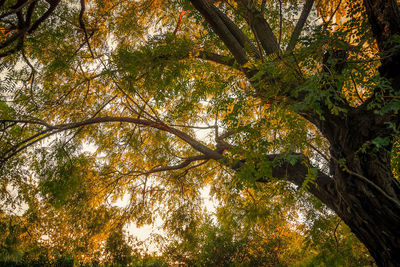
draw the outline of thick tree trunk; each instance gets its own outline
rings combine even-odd
[[[347,163],[346,170],[343,170],[343,166],[335,163],[335,181],[337,186],[338,198],[334,208],[336,212],[351,229],[358,238],[364,243],[379,266],[399,266],[400,260],[400,209],[398,197],[400,194],[400,186],[397,180],[395,180],[390,169],[389,154],[382,152],[374,155],[370,155],[360,160],[358,159],[351,163]]]
[[[390,156],[391,144],[380,146],[373,145],[370,141],[377,137],[388,136],[380,122],[386,121],[367,110],[362,111],[358,110],[357,112],[346,114],[344,119],[329,117],[329,123],[322,121],[317,126],[324,134],[331,144],[331,165],[335,187],[336,200],[332,203],[327,203],[350,228],[357,237],[364,243],[379,266],[400,266],[400,183],[394,177],[391,169]]]
[[[349,226],[352,231],[368,249],[371,255],[379,266],[399,266],[400,260],[400,184],[393,176],[390,166],[390,154],[388,150],[370,151],[363,153],[347,150],[345,155],[339,148],[331,149],[332,158],[341,160],[332,160],[333,178],[319,171],[315,184],[310,185],[309,192],[333,210]],[[294,166],[288,163],[284,166],[278,166],[273,169],[272,176],[278,178],[286,178],[291,182],[299,186],[303,183],[307,168],[304,164],[304,160],[298,160]],[[277,155],[268,155],[267,159],[272,161]]]

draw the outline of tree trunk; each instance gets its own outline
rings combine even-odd
[[[387,156],[380,158],[377,154],[374,158],[359,164],[348,164],[347,168],[357,169],[362,168],[361,173],[379,175],[379,179],[386,185],[378,184],[373,185],[361,179],[358,175],[350,174],[342,170],[340,166],[336,165],[336,170],[339,174],[335,176],[339,194],[337,202],[335,206],[336,212],[351,229],[358,238],[364,243],[379,266],[398,266],[400,262],[400,211],[398,199],[388,192],[399,192],[399,183],[393,178]],[[386,188],[385,195],[380,191],[384,185]],[[374,187],[378,185],[381,189]],[[369,179],[370,182],[375,179]]]
[[[353,146],[361,140],[359,131],[351,133],[351,129],[347,129],[343,127],[340,131],[336,129],[336,134],[340,132],[346,132],[347,135],[339,134],[335,136],[331,135],[335,140],[336,146],[331,148],[332,163],[337,199],[333,204],[333,208],[339,217],[349,226],[352,231],[365,245],[379,266],[399,266],[400,262],[400,184],[394,177],[391,169],[390,160],[390,151],[391,145],[379,148],[372,146],[364,152],[360,152],[359,145]],[[346,150],[340,148],[347,148]]]
[[[314,184],[310,185],[309,192],[330,208],[349,226],[352,231],[367,248],[379,266],[399,266],[400,260],[400,184],[393,176],[390,166],[390,152],[384,149],[362,153],[355,150],[346,150],[346,154],[341,149],[332,147],[331,153],[332,157],[333,178],[319,171]],[[305,157],[293,165],[289,164],[273,167],[272,176],[276,178],[284,178],[301,187],[308,169],[304,163]],[[273,161],[276,155],[267,155],[267,160]],[[347,140],[358,140],[351,137]],[[342,144],[348,146],[342,139]]]

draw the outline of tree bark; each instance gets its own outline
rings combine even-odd
[[[309,192],[320,200],[331,209],[349,226],[352,231],[367,248],[378,266],[398,266],[400,258],[400,184],[393,176],[390,166],[390,151],[383,149],[376,151],[368,151],[362,154],[349,150],[345,152],[339,148],[331,147],[332,158],[346,159],[346,163],[338,160],[332,160],[332,167],[335,176],[331,177],[319,171],[315,183],[310,186]],[[272,173],[275,178],[285,178],[291,183],[301,186],[307,172],[307,168],[303,160],[299,160],[293,166],[288,163],[283,166],[274,167]],[[341,141],[344,146],[348,147],[346,139],[337,140],[338,145]],[[273,160],[277,155],[267,155],[268,160]]]
[[[400,184],[393,176],[390,166],[390,153],[386,149],[375,153],[369,152],[359,157],[347,156],[346,167],[336,162],[334,163],[335,179],[338,194],[336,203],[333,208],[337,214],[350,228],[353,232],[368,249],[378,266],[398,266],[400,259],[400,204],[399,206]],[[333,154],[338,154],[338,151],[332,151]]]
[[[384,125],[390,118],[386,115],[378,115],[368,109],[366,104],[346,114],[338,115],[328,114],[329,110],[325,112],[325,120],[320,120],[312,117],[308,117],[324,135],[330,143],[331,164],[330,168],[332,173],[335,186],[335,196],[334,203],[328,202],[310,190],[311,193],[336,212],[339,217],[349,226],[352,231],[367,248],[378,266],[398,266],[400,259],[400,183],[393,175],[390,161],[392,144],[392,138],[389,129]],[[391,142],[378,146],[370,143],[377,137],[385,137]],[[332,195],[332,190],[325,192]]]

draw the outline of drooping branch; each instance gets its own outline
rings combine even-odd
[[[235,170],[245,167],[246,162],[233,162],[223,156],[223,151],[231,149],[233,147],[224,147],[224,149],[218,149],[214,150],[208,147],[187,134],[179,130],[160,122],[155,122],[150,120],[127,117],[113,117],[107,116],[105,117],[96,117],[77,122],[55,125],[39,120],[1,120],[2,123],[10,122],[15,123],[31,123],[41,125],[46,128],[40,135],[36,135],[37,139],[31,138],[33,142],[27,143],[13,151],[8,155],[3,155],[2,164],[13,155],[42,139],[57,133],[81,127],[95,124],[115,122],[121,122],[132,123],[140,126],[149,127],[173,134],[202,154],[189,157],[180,163],[175,165],[153,168],[145,174],[182,169],[188,166],[193,162],[198,161],[206,161],[212,159]],[[309,161],[306,157],[300,154],[295,154],[298,158],[297,162],[293,164],[286,162],[274,166],[272,170],[272,177],[285,180],[298,186],[302,185],[309,171],[310,166]],[[318,169],[316,178],[314,182],[309,184],[309,192],[325,203],[325,204],[334,209],[335,197],[335,189],[333,179],[319,170]],[[218,141],[220,144],[222,139],[232,135],[233,132],[227,131],[217,137]],[[280,155],[267,155],[262,160],[274,161]],[[268,176],[264,179],[259,180],[259,182],[266,182],[270,181]]]
[[[132,123],[141,126],[154,128],[174,135],[184,141],[194,149],[202,153],[210,159],[219,160],[224,157],[218,152],[204,145],[200,142],[183,131],[176,129],[161,122],[129,117],[113,117],[107,116],[105,117],[95,117],[82,121],[57,125],[52,125],[41,120],[0,120],[0,123],[10,122],[38,124],[47,127],[40,135],[35,135],[23,141],[18,145],[2,155],[1,163],[3,163],[24,149],[45,138],[60,132],[91,125],[96,124],[114,122],[119,122]]]
[[[294,49],[300,35],[309,15],[312,9],[313,3],[314,5],[314,0],[306,0],[301,14],[299,20],[298,20],[294,29],[291,36],[289,43],[287,47],[287,51],[291,51]]]
[[[201,152],[201,155],[192,156],[187,158],[182,162],[176,165],[154,168],[148,172],[152,173],[164,171],[181,169],[188,166],[195,161],[202,161],[212,159],[235,170],[245,167],[246,162],[238,162],[234,163],[223,156],[223,150],[213,150],[187,134],[179,130],[160,122],[155,122],[150,120],[127,117],[113,117],[107,116],[105,117],[95,117],[85,120],[77,122],[55,125],[47,123],[42,120],[0,120],[1,123],[11,122],[14,123],[28,123],[41,125],[47,128],[39,135],[35,135],[41,140],[45,137],[64,131],[95,124],[115,122],[119,122],[132,123],[140,126],[149,127],[173,134],[185,142],[197,151]],[[305,156],[296,154],[299,158],[294,165],[284,162],[279,165],[273,167],[272,174],[273,177],[286,180],[298,186],[302,185],[306,176],[309,172],[309,161]],[[315,183],[310,184],[310,192],[329,206],[329,203],[333,203],[334,187],[332,178],[320,171],[318,171]],[[33,142],[24,145],[10,152],[15,156],[15,151],[21,151],[21,148],[25,149],[31,144],[36,143],[37,139],[31,138]],[[218,141],[220,144],[222,139],[232,135],[233,132],[228,131],[218,136]],[[280,155],[268,155],[263,160],[273,161]],[[3,155],[2,164],[6,160],[10,158],[10,155]],[[233,147],[224,147],[224,150],[228,150]],[[259,182],[266,182],[269,180],[266,179]]]

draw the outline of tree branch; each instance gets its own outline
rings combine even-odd
[[[272,169],[272,177],[266,177],[257,181],[259,182],[265,183],[277,178],[282,180],[287,181],[300,187],[302,186],[309,171],[311,165],[308,158],[302,154],[294,153],[292,155],[299,157],[294,165],[286,161],[285,161],[280,164],[275,163]],[[337,196],[334,181],[335,180],[318,169],[316,179],[312,182],[310,182],[308,191],[313,195],[320,200],[330,208],[335,210],[335,204],[337,200]],[[273,154],[267,155],[261,160],[272,162],[283,155],[277,154]],[[246,161],[241,161],[229,166],[236,171],[241,168],[245,167]]]
[[[15,14],[18,12],[22,11],[23,8],[29,5],[34,2],[39,1],[37,0],[28,0],[17,7],[8,12],[6,12],[2,14],[0,14],[0,19],[2,19],[10,15]]]
[[[233,58],[229,58],[225,56],[210,52],[204,51],[200,51],[198,56],[199,58],[208,60],[216,63],[230,67],[234,67],[235,60]]]
[[[80,11],[79,18],[79,22],[80,26],[84,33],[86,42],[90,53],[93,59],[95,58],[94,54],[91,48],[90,41],[89,43],[89,38],[84,21],[83,17],[85,12],[86,6],[85,0],[80,0],[81,9]]]
[[[288,45],[286,50],[288,51],[292,51],[294,49],[300,35],[309,15],[312,9],[313,3],[314,5],[314,0],[306,0],[302,12],[298,21],[293,31]]]
[[[212,150],[187,134],[181,131],[171,127],[163,123],[142,119],[127,117],[108,117],[96,117],[78,122],[69,123],[57,125],[52,125],[39,120],[20,120],[19,123],[33,123],[43,125],[49,129],[42,133],[47,134],[38,136],[39,138],[12,151],[11,155],[5,155],[1,162],[3,163],[20,151],[47,137],[60,132],[76,128],[100,123],[119,122],[134,123],[134,124],[157,129],[173,134],[188,144],[196,150],[202,153],[202,155],[193,156],[188,158],[178,165],[155,168],[149,171],[151,173],[164,171],[181,169],[187,166],[194,161],[213,159],[218,161],[222,164],[230,167],[235,170],[245,167],[245,162],[241,162],[233,163],[222,155],[221,151]],[[281,164],[273,167],[272,172],[273,177],[286,180],[298,186],[302,185],[309,170],[309,161],[303,154],[293,154],[300,157],[294,165],[286,161]],[[334,208],[334,186],[332,178],[320,171],[319,170],[315,182],[310,184],[309,192],[318,198],[330,207]],[[268,155],[262,160],[273,161],[280,155]],[[229,131],[218,137],[225,138],[233,133]],[[259,182],[268,182],[270,177],[259,180]]]
[[[247,11],[245,18],[254,31],[262,46],[266,54],[269,55],[279,51],[279,46],[278,41],[275,36],[270,26],[266,20],[261,12],[255,8],[249,0],[235,0],[240,3]]]
[[[238,41],[245,50],[246,50],[246,48],[254,55],[258,58],[262,57],[261,56],[258,50],[245,34],[240,30],[236,24],[232,22],[232,21],[227,15],[217,8],[215,8],[215,9],[218,14],[230,31]]]
[[[18,148],[18,146],[12,149],[7,152],[13,152],[9,155],[6,155],[7,153],[3,155],[5,157],[0,161],[3,163],[22,150],[47,137],[60,132],[94,124],[114,122],[122,122],[131,123],[142,126],[154,128],[166,132],[171,133],[185,142],[189,145],[194,149],[204,154],[209,159],[220,160],[224,157],[218,152],[209,148],[186,133],[165,124],[161,122],[156,122],[149,120],[136,118],[126,117],[112,117],[108,116],[104,117],[95,117],[85,120],[78,122],[69,123],[57,125],[52,125],[44,122],[40,120],[26,120],[14,121],[12,122],[28,123],[39,124],[43,125],[48,129],[44,131],[47,134],[27,144],[26,140],[22,142],[23,146]],[[34,138],[29,138],[30,141]]]
[[[182,162],[179,164],[170,166],[166,166],[162,167],[154,168],[146,172],[141,174],[142,175],[146,175],[154,173],[168,171],[181,169],[188,166],[191,163],[195,161],[206,160],[210,159],[205,155],[198,155],[196,156],[192,156],[187,158]]]
[[[41,17],[37,19],[33,25],[29,28],[28,33],[33,33],[40,25],[42,23],[52,14],[60,2],[62,0],[53,0],[51,1],[49,0],[50,7],[47,10]]]
[[[234,35],[220,16],[217,8],[207,0],[190,0],[193,5],[201,14],[210,25],[215,32],[221,39],[231,52],[237,61],[240,65],[244,65],[248,60],[247,56],[243,47],[238,39]]]

